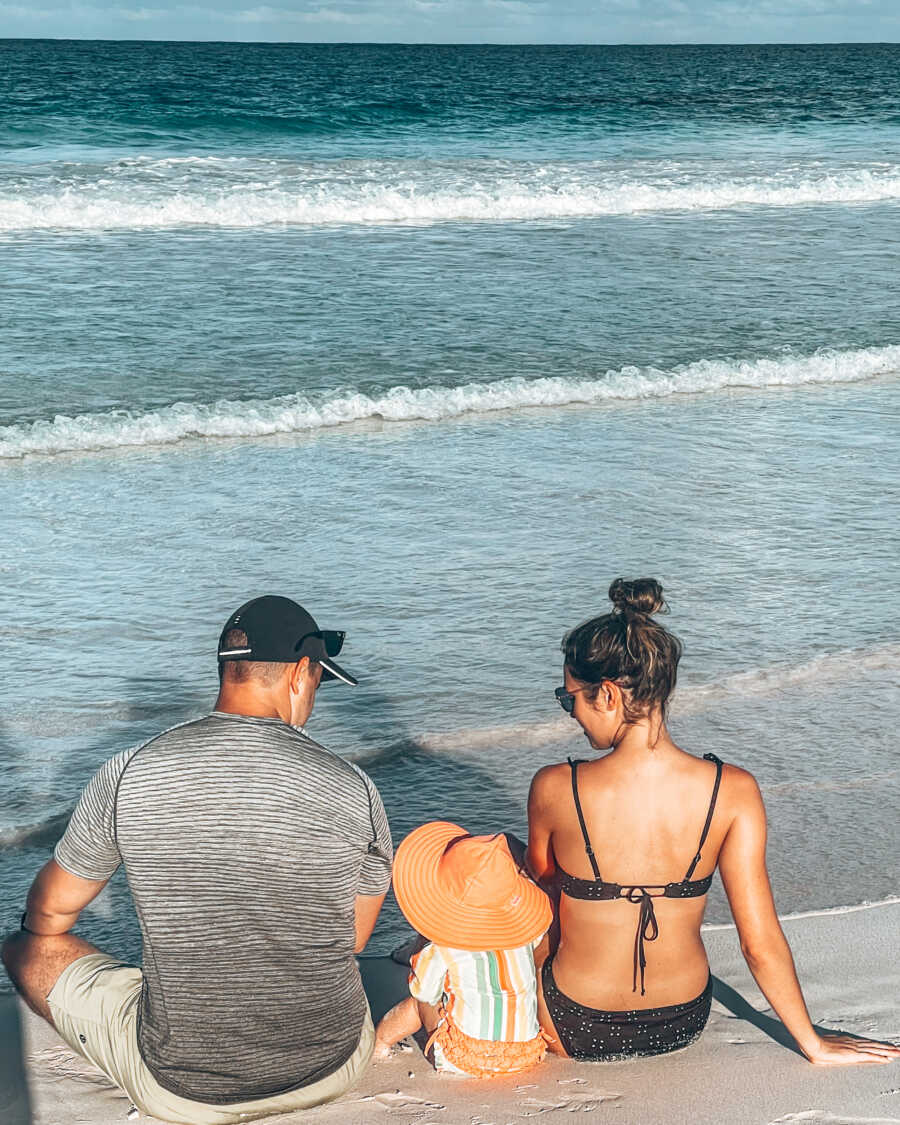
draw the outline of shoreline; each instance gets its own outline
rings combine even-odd
[[[711,1021],[696,1045],[667,1055],[605,1064],[581,1063],[549,1056],[541,1066],[523,1074],[492,1080],[460,1079],[434,1073],[417,1047],[398,1048],[390,1059],[371,1065],[354,1091],[315,1110],[258,1119],[288,1125],[367,1125],[373,1122],[414,1122],[418,1125],[512,1125],[536,1117],[545,1125],[568,1125],[574,1112],[623,1125],[776,1125],[789,1122],[814,1122],[818,1125],[893,1125],[900,1122],[900,1064],[826,1068],[811,1066],[788,1041],[782,1025],[770,1013],[744,963],[730,924],[706,928],[703,932],[715,984]],[[820,1027],[889,1039],[900,1039],[900,1011],[896,999],[896,966],[900,958],[900,899],[782,917],[813,1020]],[[68,1049],[48,1026],[24,1011],[25,1068],[30,1090],[34,1125],[112,1125],[126,1119],[131,1103],[103,1075]],[[383,957],[362,957],[361,967],[375,1018],[405,991],[406,969]]]
[[[849,914],[869,910],[892,906],[900,904],[900,896],[888,896],[887,898],[873,902],[865,900],[857,904],[843,905],[828,907],[777,915],[780,922],[793,921],[828,916]],[[701,932],[721,931],[734,930],[736,927],[734,922],[726,923],[708,923],[704,922],[701,926]]]

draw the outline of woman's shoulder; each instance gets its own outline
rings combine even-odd
[[[571,772],[568,760],[561,762],[551,763],[540,768],[533,776],[532,784],[553,784],[556,780],[569,778]]]
[[[740,813],[762,808],[762,797],[758,782],[750,771],[740,766],[727,762],[723,762],[717,801],[717,806],[723,810],[729,810],[733,816]]]
[[[722,788],[726,787],[736,795],[747,794],[760,789],[753,774],[745,768],[723,760],[721,782]]]
[[[701,754],[678,746],[679,756],[673,762],[674,768],[688,771],[699,779],[701,773],[707,773],[710,777],[714,776],[714,768],[721,764],[721,773],[720,786],[728,785],[733,788],[740,789],[749,785],[756,785],[753,775],[747,770],[714,753]]]
[[[563,786],[571,787],[571,771],[568,762],[547,764],[534,774],[532,779],[529,798],[530,802],[539,801],[553,797]]]

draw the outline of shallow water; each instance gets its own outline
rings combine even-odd
[[[884,479],[884,465],[897,460],[900,385],[886,384],[780,392],[748,392],[392,426],[299,437],[31,461],[3,474],[4,509],[16,502],[31,514],[4,566],[23,626],[12,635],[18,658],[4,717],[13,825],[37,825],[70,805],[78,786],[106,755],[208,706],[216,689],[211,655],[220,619],[245,596],[267,590],[297,590],[325,622],[349,628],[345,664],[362,679],[353,693],[333,684],[323,690],[309,730],[329,746],[364,762],[380,785],[397,835],[426,818],[453,816],[472,830],[524,829],[524,798],[533,770],[582,746],[577,728],[558,712],[551,690],[560,680],[559,638],[586,613],[602,607],[609,576],[652,571],[663,577],[674,609],[670,623],[686,643],[684,674],[673,714],[675,736],[699,753],[710,749],[756,772],[768,796],[772,830],[771,864],[781,907],[791,910],[881,898],[897,888],[895,806],[900,781],[892,733],[900,713],[896,682],[900,653],[884,598],[899,585],[894,529],[898,485]],[[58,833],[58,823],[44,837],[8,834],[1,874],[23,894],[30,866]],[[108,511],[135,513],[112,524]],[[709,917],[725,917],[715,899]]]

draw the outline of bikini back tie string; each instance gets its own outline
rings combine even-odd
[[[630,902],[640,905],[639,918],[635,940],[634,955],[633,991],[637,991],[637,980],[640,973],[641,995],[645,995],[645,978],[646,960],[644,942],[657,940],[660,931],[653,904],[653,897],[663,897],[664,891],[654,896],[647,887],[629,887],[624,897]]]

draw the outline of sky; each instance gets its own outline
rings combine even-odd
[[[712,43],[900,41],[900,0],[273,0],[268,4],[249,0],[199,0],[190,4],[172,0],[26,0],[11,4],[0,0],[0,38],[36,37],[59,38],[260,41],[498,43]]]

